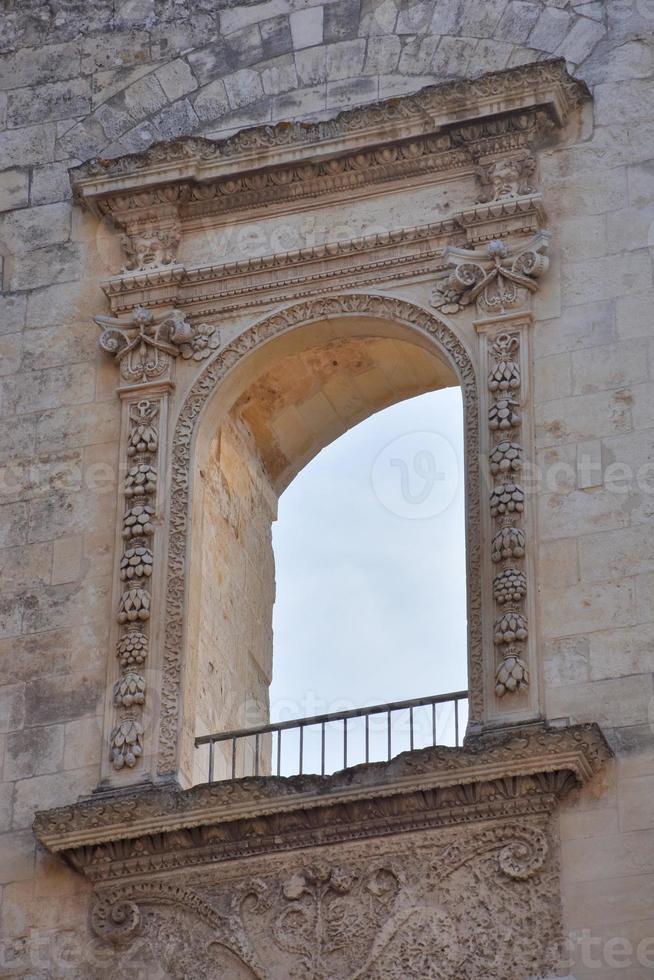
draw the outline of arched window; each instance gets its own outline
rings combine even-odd
[[[277,517],[278,499],[307,464],[320,467],[319,452],[364,420],[382,433],[385,409],[403,403],[405,416],[427,391],[433,417],[422,443],[410,432],[395,432],[401,443],[394,451],[391,438],[381,441],[371,465],[378,509],[395,522],[393,534],[406,537],[405,549],[425,532],[431,508],[457,511],[458,520],[441,522],[441,533],[458,528],[439,563],[438,534],[432,519],[433,554],[431,563],[411,573],[419,577],[424,625],[407,622],[407,631],[417,630],[410,644],[415,663],[415,686],[407,682],[408,661],[403,664],[404,651],[397,649],[394,663],[388,663],[390,651],[387,646],[377,672],[377,680],[386,669],[385,700],[438,694],[447,680],[460,689],[466,686],[463,517],[464,475],[459,378],[442,351],[401,324],[369,318],[341,318],[297,328],[249,355],[230,375],[202,422],[196,453],[192,509],[192,550],[187,649],[195,661],[191,669],[194,737],[265,725],[270,717],[269,691],[273,670],[273,606],[275,598],[275,569],[271,528]],[[265,736],[259,741],[217,744],[212,762],[214,778],[268,769],[275,743]],[[449,440],[438,431],[437,400],[447,396],[456,419]],[[445,595],[458,576],[456,600],[438,629],[437,595],[439,576]],[[206,752],[195,756],[195,781],[207,779]],[[371,632],[385,633],[383,617],[368,609]],[[446,553],[451,553],[457,537],[457,572],[447,567]],[[313,651],[317,684],[326,650]],[[369,653],[359,658],[360,671],[370,671],[375,659]],[[395,587],[411,591],[411,581],[400,575]],[[395,697],[386,696],[392,689],[392,676],[401,676]],[[444,476],[439,467],[446,458],[452,472]],[[416,468],[419,484],[402,467]],[[415,508],[422,508],[423,520],[413,521]],[[448,673],[449,665],[458,661],[460,671]],[[436,667],[440,657],[443,665],[440,681]],[[374,683],[364,701],[374,699]],[[339,624],[339,633],[347,634],[347,624]],[[431,591],[432,605],[424,601]]]

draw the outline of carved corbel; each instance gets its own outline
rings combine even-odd
[[[546,252],[549,244],[549,233],[542,229],[526,243],[511,245],[500,239],[492,239],[485,250],[473,250],[451,247],[447,247],[444,252],[444,260],[453,270],[438,281],[432,293],[432,305],[445,314],[455,314],[475,302],[481,315],[503,315],[524,304],[527,297],[538,289],[537,281],[547,270],[549,263]]]

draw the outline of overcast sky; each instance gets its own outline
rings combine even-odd
[[[289,719],[364,705],[447,692],[467,688],[463,476],[463,432],[460,388],[451,388],[413,398],[373,415],[328,446],[297,476],[280,499],[278,520],[273,526],[277,584],[277,597],[274,612],[274,673],[271,691],[271,720]]]

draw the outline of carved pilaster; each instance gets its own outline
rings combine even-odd
[[[108,672],[106,716],[107,751],[103,771],[104,780],[140,780],[147,778],[154,745],[147,743],[157,718],[159,664],[156,657],[157,612],[162,606],[155,591],[163,584],[165,537],[162,518],[165,503],[163,489],[166,462],[168,403],[176,357],[203,359],[217,346],[218,332],[212,327],[191,325],[178,310],[155,314],[146,308],[136,307],[126,320],[98,315],[96,322],[102,330],[100,346],[115,357],[119,367],[120,383],[117,389],[123,405],[120,452],[121,478],[117,518],[114,617]]]
[[[525,470],[532,453],[532,425],[529,353],[531,314],[518,313],[475,323],[480,336],[480,363],[486,366],[486,389],[480,393],[487,425],[482,437],[488,462],[487,473],[488,507],[486,517],[487,531],[491,544],[488,566],[484,571],[486,582],[486,642],[494,648],[493,656],[485,658],[488,665],[494,664],[494,675],[487,674],[487,704],[489,720],[496,716],[534,717],[540,714],[538,674],[534,644],[534,588],[533,575],[535,540],[531,502],[525,488]],[[492,711],[493,691],[497,708]]]

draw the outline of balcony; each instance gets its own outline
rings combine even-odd
[[[201,736],[195,739],[196,749],[205,751],[208,783],[269,775],[289,777],[313,774],[324,776],[359,765],[392,760],[396,755],[439,745],[459,748],[467,720],[468,691],[451,693],[389,703]]]

